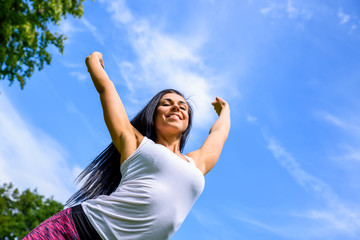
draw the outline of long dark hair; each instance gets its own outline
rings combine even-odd
[[[109,195],[117,188],[121,180],[120,163],[120,154],[113,143],[109,143],[111,144],[95,158],[81,173],[76,180],[77,183],[82,183],[82,187],[67,200],[66,205],[70,206],[86,200],[95,198],[100,195]],[[183,94],[176,90],[172,89],[165,89],[156,94],[138,114],[131,120],[131,124],[143,135],[155,142],[157,138],[155,129],[153,123],[156,116],[157,108],[160,101],[163,96],[168,93],[175,93],[185,98]],[[192,123],[192,118],[193,118],[191,105],[188,103],[189,108],[188,113],[189,117],[187,129],[183,133],[180,140],[180,151],[182,152],[190,131]]]

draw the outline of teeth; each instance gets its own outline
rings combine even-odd
[[[180,119],[179,116],[175,115],[170,115],[170,117],[174,117],[178,119]]]

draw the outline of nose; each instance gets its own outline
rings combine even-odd
[[[171,111],[179,111],[179,109],[180,109],[178,105],[174,104],[171,108]]]

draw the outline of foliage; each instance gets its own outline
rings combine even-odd
[[[18,189],[14,187],[12,183],[8,184],[5,183],[0,189],[0,239],[3,240],[20,239],[43,221],[63,209],[63,205],[60,203],[50,198],[45,199],[44,196],[38,194],[36,188],[33,192],[28,189],[20,193]]]
[[[75,17],[81,17],[83,13],[83,9],[82,2],[85,0],[0,0],[0,80],[8,79],[11,85],[16,78],[19,82],[22,90],[27,79],[31,77],[36,67],[39,71],[43,69],[44,63],[50,64],[52,57],[46,48],[50,45],[54,45],[62,54],[64,49],[63,40],[67,39],[64,35],[56,32],[51,32],[48,25],[59,25],[60,21],[69,14]]]

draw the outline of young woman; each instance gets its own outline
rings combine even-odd
[[[130,123],[120,98],[113,84],[106,74],[101,53],[95,52],[86,58],[86,64],[94,84],[100,96],[105,121],[113,141],[84,171],[79,177],[79,181],[84,182],[83,187],[69,199],[68,204],[82,203],[64,210],[45,221],[27,235],[24,239],[119,239],[123,240],[132,239],[162,240],[168,239],[177,231],[204,188],[204,177],[216,164],[230,129],[230,110],[227,102],[218,98],[212,103],[219,117],[211,128],[208,136],[199,149],[184,155],[182,151],[191,127],[192,117],[192,108],[181,93],[172,89],[164,90],[155,95]]]

